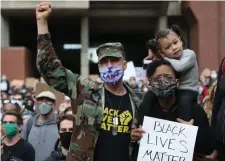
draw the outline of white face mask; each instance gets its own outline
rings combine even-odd
[[[140,84],[139,82],[138,87],[141,88],[143,84],[141,82]]]
[[[6,81],[2,81],[0,84],[0,90],[2,91],[6,91],[8,89],[8,85]]]
[[[147,92],[148,90],[148,88],[146,86],[144,89],[143,87],[143,92]]]
[[[217,72],[216,71],[212,71],[211,73],[211,77],[214,81],[217,77]]]
[[[7,79],[6,75],[2,75],[1,79],[3,80],[7,80]]]
[[[199,93],[202,93],[203,91],[203,87],[201,85],[198,90],[199,90]]]

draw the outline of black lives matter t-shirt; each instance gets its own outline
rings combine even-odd
[[[118,96],[113,94],[106,90],[105,101],[104,115],[102,120],[101,127],[94,154],[94,161],[129,161],[129,150],[130,136],[131,128],[133,117],[131,104],[128,93],[123,96]],[[117,130],[117,135],[113,135],[112,132],[114,124],[113,125],[113,120],[114,116],[118,118],[118,125],[116,126]],[[121,97],[123,97],[122,102],[121,101]],[[120,101],[121,103],[120,108],[119,107]]]

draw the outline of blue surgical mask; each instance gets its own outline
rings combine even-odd
[[[119,83],[122,79],[124,74],[123,67],[121,66],[110,66],[108,67],[104,67],[99,69],[100,74],[100,78],[107,84],[110,86],[114,86]]]
[[[51,112],[53,108],[51,104],[48,104],[44,102],[40,103],[38,106],[38,110],[41,115],[47,115]]]

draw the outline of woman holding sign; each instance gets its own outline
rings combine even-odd
[[[177,88],[179,84],[177,79],[177,75],[170,63],[164,60],[157,60],[149,64],[147,68],[147,76],[150,83],[150,91],[147,92],[143,101],[141,105],[141,110],[139,114],[139,125],[142,125],[144,116],[147,116],[160,119],[172,121],[198,126],[197,138],[196,140],[194,152],[196,154],[193,160],[208,160],[206,156],[211,154],[213,152],[211,138],[211,130],[208,121],[207,117],[202,107],[196,103],[193,108],[192,115],[193,119],[189,122],[184,121],[178,118],[178,111],[177,98],[176,94],[177,92]],[[138,151],[138,144],[136,144],[142,137],[145,133],[143,129],[139,128],[134,128],[131,133],[131,138],[134,144],[133,155],[133,160],[136,160],[137,155]],[[166,127],[160,125],[162,131],[166,132]],[[182,130],[179,131],[182,133]],[[164,161],[164,159],[161,160]]]

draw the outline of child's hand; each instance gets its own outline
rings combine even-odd
[[[150,50],[149,48],[148,53],[147,59],[148,58],[147,60],[152,60],[154,56],[154,55],[151,49]]]

